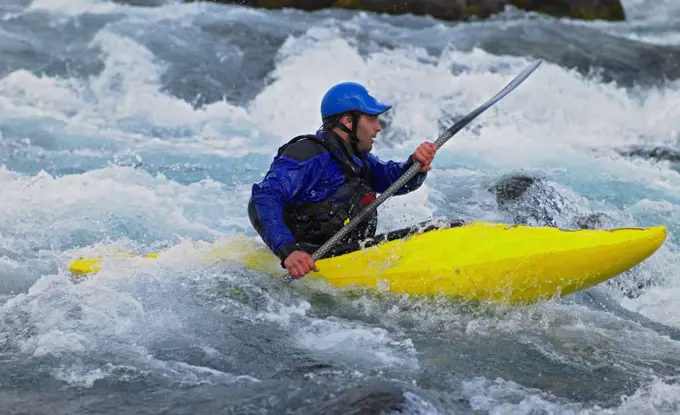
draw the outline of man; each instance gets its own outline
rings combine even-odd
[[[415,160],[422,164],[420,171],[395,194],[404,194],[421,187],[437,149],[432,142],[422,142],[406,162],[382,161],[371,153],[375,137],[382,130],[379,115],[389,110],[392,106],[379,103],[360,83],[344,82],[334,86],[327,91],[321,102],[322,127],[313,135],[298,136],[280,148],[263,180],[253,185],[248,210],[251,223],[266,244],[280,259],[293,278],[299,279],[312,270],[319,271],[310,255],[376,198],[376,193],[382,193],[406,172]],[[377,221],[376,211],[353,230],[343,242],[357,241],[375,236]]]

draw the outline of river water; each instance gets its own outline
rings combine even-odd
[[[680,412],[680,316],[677,233],[680,229],[680,174],[671,160],[625,155],[627,148],[675,149],[680,117],[680,5],[675,1],[626,0],[627,22],[608,23],[554,19],[511,10],[488,21],[456,23],[411,16],[391,16],[343,11],[268,11],[213,4],[150,1],[147,6],[96,0],[5,0],[0,10],[0,412],[27,414],[357,413],[358,408],[402,408],[402,413],[555,414],[655,414]],[[245,211],[251,184],[260,179],[278,147],[295,135],[312,132],[319,126],[318,105],[324,90],[335,81],[352,79],[367,84],[376,96],[395,105],[373,150],[383,159],[404,160],[422,140],[434,140],[442,129],[492,96],[527,65],[539,58],[545,61],[526,82],[444,145],[423,188],[380,206],[380,230],[394,229],[435,216],[504,221],[488,188],[499,176],[520,171],[541,174],[572,203],[571,213],[605,212],[612,226],[668,225],[669,239],[654,256],[629,273],[589,291],[594,303],[577,296],[524,307],[480,306],[451,301],[341,292],[318,281],[301,281],[289,286],[239,267],[195,263],[204,243],[221,243],[254,236]],[[65,267],[76,252],[106,247],[142,252],[170,246],[175,253],[141,269],[115,264],[75,285]],[[640,290],[638,280],[652,282]]]

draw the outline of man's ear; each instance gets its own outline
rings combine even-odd
[[[351,130],[352,128],[352,122],[353,118],[350,115],[346,114],[341,117],[341,123],[347,128]]]

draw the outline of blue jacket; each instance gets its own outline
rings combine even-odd
[[[258,221],[260,235],[269,248],[281,258],[281,248],[297,242],[284,222],[284,206],[298,206],[306,203],[322,201],[329,196],[341,185],[345,182],[345,178],[336,159],[326,150],[319,151],[320,145],[315,144],[312,151],[307,139],[290,145],[284,152],[275,156],[269,170],[262,181],[253,185],[249,209],[253,209]],[[412,163],[411,157],[405,162],[383,161],[371,153],[362,153],[370,169],[370,185],[376,193],[383,193],[408,170]],[[419,173],[397,191],[397,195],[408,193],[420,187],[426,178],[427,173]],[[359,166],[363,166],[362,161],[353,154],[353,159]],[[324,132],[317,132],[316,136],[325,140]]]

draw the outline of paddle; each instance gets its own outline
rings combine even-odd
[[[414,176],[417,174],[421,167],[420,163],[414,160],[412,166],[394,183],[383,193],[364,209],[353,219],[312,254],[312,259],[316,261],[321,258],[337,243],[341,240],[359,224],[363,220],[371,214],[381,204],[395,193]],[[518,74],[514,79],[492,98],[457,122],[445,131],[434,143],[439,150],[449,139],[472,121],[478,116],[508,94],[523,82],[540,65],[542,61],[538,60]],[[294,279],[288,272],[284,277],[284,282],[290,282]]]

